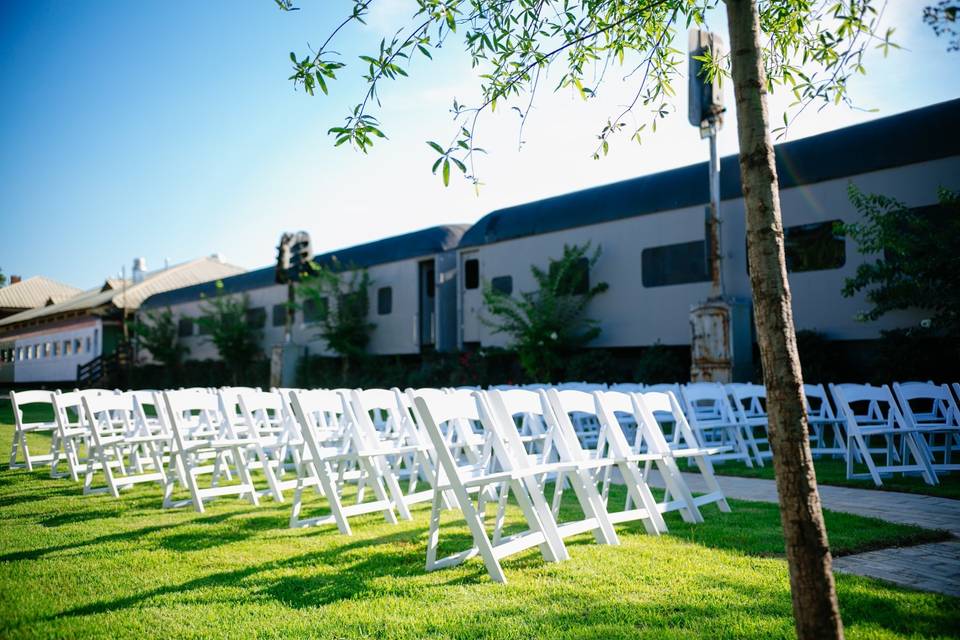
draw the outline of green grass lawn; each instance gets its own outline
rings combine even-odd
[[[544,564],[535,549],[503,561],[509,585],[493,584],[477,558],[458,568],[425,573],[424,566],[429,507],[417,507],[412,521],[390,526],[375,514],[353,520],[354,537],[340,536],[334,528],[288,530],[289,506],[265,500],[259,509],[235,498],[212,502],[205,514],[160,508],[160,488],[142,485],[118,498],[80,495],[80,485],[47,477],[47,471],[8,470],[4,464],[0,481],[0,638],[39,637],[182,637],[475,638],[790,637],[794,630],[778,513],[774,505],[734,501],[731,515],[707,506],[704,525],[685,525],[676,514],[667,515],[671,533],[657,538],[645,535],[641,524],[620,527],[620,547],[597,546],[588,534],[569,541],[571,560],[557,564]],[[960,600],[907,590],[869,579],[839,574],[836,582],[849,638],[951,637],[960,631]],[[943,534],[827,511],[831,542],[835,554],[941,538]],[[454,511],[444,514],[443,553],[469,545],[469,535]],[[0,426],[0,452],[8,453],[12,427]],[[44,438],[31,439],[37,453],[44,449]],[[508,515],[516,523],[519,513],[513,508]]]
[[[872,480],[847,480],[845,462],[838,459],[819,459],[814,461],[818,484],[912,493],[955,499],[960,499],[960,473],[938,474],[940,485],[930,486],[917,476],[890,475],[883,478],[883,486],[877,487]],[[715,464],[717,474],[754,478],[775,479],[772,463],[768,461],[764,467],[747,467],[742,462],[728,461],[721,464]],[[861,471],[867,468],[861,465]]]

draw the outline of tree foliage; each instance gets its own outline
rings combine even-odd
[[[301,309],[310,303],[317,311],[317,317],[313,324],[319,326],[319,334],[330,350],[347,359],[361,357],[366,353],[375,324],[369,321],[369,292],[371,280],[366,269],[345,270],[335,259],[332,267],[314,266],[314,275],[300,284],[297,295],[302,299]]]
[[[960,51],[960,25],[958,21],[960,17],[960,0],[940,0],[937,4],[926,6],[923,15],[923,21],[932,28],[937,36],[948,38],[948,51]]]
[[[608,290],[608,283],[602,282],[590,285],[589,272],[601,255],[600,246],[591,252],[590,242],[583,245],[564,246],[562,257],[551,261],[546,271],[535,265],[530,267],[538,288],[515,297],[494,289],[489,283],[484,283],[484,301],[490,316],[482,320],[496,332],[508,335],[526,373],[538,382],[550,382],[563,367],[567,358],[596,338],[602,332],[598,323],[586,316],[587,307],[594,298]]]
[[[178,339],[178,327],[170,308],[159,310],[140,313],[133,324],[133,331],[137,338],[140,346],[147,350],[155,361],[169,367],[179,367],[184,357],[189,351],[188,347],[180,343]]]
[[[842,226],[842,231],[856,241],[860,252],[875,258],[858,266],[856,274],[844,282],[843,295],[850,297],[863,290],[872,307],[861,314],[863,320],[875,320],[892,311],[913,308],[931,312],[932,328],[960,337],[960,241],[960,193],[942,189],[938,193],[938,206],[911,208],[895,198],[878,194],[866,194],[851,183],[848,189],[850,199],[860,214],[860,221]]]
[[[674,84],[686,66],[686,56],[674,46],[678,31],[694,26],[704,26],[721,0],[517,0],[410,0],[411,17],[381,40],[377,49],[360,56],[358,69],[364,89],[341,124],[328,129],[337,147],[346,144],[364,152],[386,135],[377,117],[383,83],[410,76],[418,59],[431,59],[444,48],[462,45],[477,72],[481,95],[475,104],[452,101],[453,128],[447,142],[426,142],[437,154],[431,168],[448,185],[453,167],[477,184],[476,154],[485,152],[476,145],[479,118],[485,113],[511,102],[522,118],[520,128],[533,107],[538,90],[549,82],[554,91],[569,90],[588,101],[598,95],[605,80],[612,76],[633,86],[633,100],[608,116],[597,132],[593,157],[605,156],[615,138],[622,137],[637,142],[656,129],[656,122],[673,112]],[[782,85],[797,98],[791,114],[784,114],[781,133],[810,102],[849,103],[848,78],[865,71],[862,60],[870,47],[892,48],[892,29],[881,31],[883,0],[766,0],[759,3],[761,26],[766,44],[763,55],[769,89]],[[353,0],[350,11],[327,35],[320,47],[305,55],[289,54],[294,68],[290,79],[308,94],[328,93],[328,85],[349,64],[334,51],[338,38],[349,38],[349,27],[363,24],[373,0]],[[727,56],[704,60],[707,76],[728,74],[729,60]],[[280,10],[295,10],[293,0],[275,0]]]
[[[0,287],[1,287],[5,286],[7,278],[6,277],[4,273],[0,269]]]
[[[217,292],[214,296],[205,298],[201,307],[202,315],[196,319],[208,341],[214,344],[220,357],[224,362],[235,384],[246,372],[261,353],[261,334],[248,321],[247,314],[249,299],[247,295],[229,295],[225,293],[222,281],[216,281]]]

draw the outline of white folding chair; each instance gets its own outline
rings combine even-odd
[[[33,390],[32,391],[10,392],[15,428],[11,449],[9,469],[24,468],[32,472],[34,465],[43,465],[52,464],[55,458],[57,424],[55,420],[29,420],[25,414],[25,408],[29,405],[34,405],[34,410],[40,409],[54,413],[53,399],[54,393],[49,391]],[[51,443],[48,454],[31,454],[28,445],[26,437],[28,433],[37,434],[46,433],[51,435]],[[17,459],[22,454],[23,462],[18,464]]]
[[[710,458],[724,452],[723,448],[718,447],[710,448],[701,446],[689,424],[673,391],[660,392],[652,391],[632,395],[643,429],[637,437],[643,436],[649,446],[654,446],[660,451],[665,444],[675,462],[667,469],[680,471],[675,461],[683,459],[693,463],[706,484],[706,493],[692,496],[693,504],[698,507],[715,502],[721,512],[731,512],[725,495],[716,478]],[[666,492],[660,510],[667,511],[683,508],[686,497],[680,494],[676,488],[672,487],[665,473],[661,470],[666,486]],[[662,427],[668,423],[672,426],[671,439],[667,439]],[[633,450],[642,450],[636,442]],[[681,474],[680,481],[687,486]],[[649,462],[646,470],[650,468]]]
[[[143,435],[136,431],[134,399],[131,395],[83,395],[82,403],[89,432],[88,451],[84,481],[84,494],[107,493],[119,498],[119,491],[140,483],[155,482],[165,488],[167,480],[161,455],[162,442],[165,436]],[[98,470],[105,476],[105,486],[95,488],[92,483]]]
[[[306,445],[297,468],[297,481],[290,522],[290,527],[301,527],[336,524],[342,534],[351,535],[349,517],[381,511],[387,521],[394,525],[397,521],[392,501],[386,490],[376,455],[369,454],[346,426],[344,398],[335,392],[326,390],[300,391],[296,390],[289,393],[291,407]],[[317,487],[328,502],[330,514],[308,518],[301,517],[303,493],[310,486]],[[358,500],[356,504],[344,506],[342,493],[345,483],[362,481],[371,484],[376,500],[364,502],[358,485]]]
[[[235,495],[246,498],[254,505],[258,504],[257,492],[250,475],[246,458],[247,440],[231,437],[222,412],[219,396],[215,393],[195,390],[164,391],[163,401],[173,438],[168,469],[168,478],[164,499],[164,507],[178,507],[190,505],[198,512],[204,512],[204,502],[220,496]],[[191,497],[175,501],[172,494],[178,479],[185,485]],[[232,481],[229,471],[230,465],[234,466],[239,478],[238,483],[220,485],[221,475]],[[199,480],[202,475],[212,475],[211,486],[201,486]]]
[[[804,384],[804,392],[809,428],[809,438],[812,456],[847,456],[846,440],[843,431],[844,420],[836,415],[830,402],[828,393],[823,384]]]
[[[566,559],[567,555],[546,504],[541,499],[538,507],[528,492],[529,481],[540,471],[534,468],[522,468],[505,446],[506,435],[501,435],[488,407],[478,395],[472,402],[462,396],[447,394],[426,398],[414,392],[414,404],[437,455],[438,464],[434,486],[426,564],[427,571],[458,565],[477,555],[481,557],[490,576],[495,582],[506,583],[507,579],[500,564],[500,559],[537,546],[546,562],[554,562]],[[484,412],[485,425],[495,430],[487,442],[485,459],[475,463],[455,459],[447,445],[445,432],[455,428],[448,423],[455,420],[481,421],[481,406]],[[525,519],[527,530],[493,541],[488,533],[484,516],[486,500],[494,487],[500,495],[512,490]],[[440,517],[444,493],[453,492],[456,505],[461,512],[471,533],[473,544],[469,549],[438,559]],[[473,504],[475,495],[479,505]]]
[[[554,445],[561,461],[578,463],[578,468],[571,472],[561,472],[557,480],[553,501],[554,515],[558,517],[561,496],[568,477],[576,493],[587,521],[596,518],[594,534],[598,541],[616,545],[616,538],[604,537],[606,525],[640,520],[649,534],[658,535],[667,531],[667,527],[637,463],[655,458],[662,460],[664,454],[645,452],[639,455],[631,451],[614,413],[603,411],[597,396],[599,389],[591,393],[574,389],[549,389],[540,395],[548,401],[547,423],[552,432]],[[630,497],[627,508],[621,511],[607,511],[607,498],[613,469],[618,470]],[[576,418],[589,416],[598,426],[593,448],[586,448],[573,426]],[[558,523],[561,534],[577,532],[585,525],[574,523]],[[593,513],[589,509],[594,503],[600,506]],[[602,490],[597,489],[597,481],[602,482]],[[610,396],[612,403],[617,396]]]
[[[701,446],[718,449],[719,453],[711,457],[713,461],[741,460],[749,467],[753,467],[753,459],[740,425],[735,416],[726,392],[721,384],[711,382],[689,383],[684,386],[682,392],[687,420],[696,435],[697,441]]]
[[[766,404],[766,390],[764,386],[750,383],[732,383],[724,386],[733,403],[734,415],[741,428],[744,439],[754,459],[760,467],[764,466],[764,459],[772,459],[772,452],[769,447],[769,438],[767,433],[768,423]]]
[[[87,450],[90,430],[86,422],[86,415],[82,405],[83,393],[74,391],[70,392],[53,394],[52,398],[57,429],[53,444],[53,460],[51,464],[51,476],[56,478],[69,476],[74,482],[78,482],[85,468],[86,459],[85,454]],[[62,458],[67,464],[67,473],[57,471]]]
[[[296,478],[283,479],[289,463],[291,471],[296,468],[304,444],[294,420],[280,394],[248,389],[231,389],[220,394],[226,415],[226,421],[233,437],[247,440],[248,462],[257,461],[267,480],[268,489],[260,493],[269,493],[276,502],[284,502],[283,490],[295,488],[298,482]],[[233,410],[231,392],[235,394],[239,417]]]
[[[516,438],[515,454],[527,456],[527,466],[540,467],[544,471],[538,475],[538,491],[542,491],[546,481],[551,475],[555,479],[552,512],[561,539],[589,531],[593,533],[596,542],[602,544],[620,544],[594,479],[594,472],[613,463],[608,459],[594,460],[581,446],[568,415],[559,418],[545,390],[525,390],[493,391],[487,393],[489,406],[505,433],[511,427]],[[542,451],[534,455],[519,440],[518,420],[543,420],[547,434]],[[583,517],[560,522],[560,508],[564,487],[568,481],[573,488]],[[505,506],[502,496],[498,514]]]
[[[427,454],[428,445],[420,439],[416,424],[407,410],[401,393],[396,389],[368,389],[364,390],[353,390],[344,395],[348,422],[362,454],[376,459],[375,467],[388,490],[401,519],[408,520],[412,518],[409,507],[415,504],[431,500],[433,496],[432,489],[419,490],[417,481],[425,476],[429,480],[429,471],[432,466]],[[400,480],[408,480],[407,492],[402,491]]]
[[[882,486],[882,476],[894,473],[919,473],[929,485],[938,484],[938,479],[920,440],[916,428],[909,426],[899,409],[889,387],[851,384],[831,384],[830,388],[840,412],[845,417],[848,442],[847,479],[871,478],[876,486]],[[866,464],[867,472],[855,472],[855,464],[858,460]],[[878,447],[873,442],[878,439],[883,443]]]
[[[924,445],[932,466],[937,473],[960,470],[960,462],[954,461],[954,457],[960,450],[960,413],[956,402],[946,384],[938,385],[928,382],[893,383],[893,390],[908,425],[916,430],[920,441]]]

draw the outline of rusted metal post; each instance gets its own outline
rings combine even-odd
[[[719,298],[726,294],[723,283],[720,202],[720,163],[717,148],[717,127],[716,120],[710,122],[708,134],[710,153],[709,178],[710,186],[710,263],[712,288],[711,293],[711,298]]]

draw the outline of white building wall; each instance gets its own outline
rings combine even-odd
[[[102,354],[102,320],[90,318],[70,325],[36,331],[18,336],[14,341],[15,348],[14,383],[76,380],[76,370],[78,365],[84,364]]]

